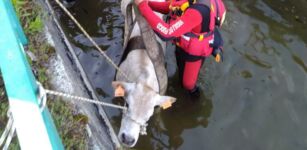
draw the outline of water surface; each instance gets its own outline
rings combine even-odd
[[[157,112],[150,120],[147,136],[141,136],[135,149],[169,149],[246,150],[268,150],[272,149],[285,150],[293,149],[300,150],[307,149],[307,95],[307,28],[307,0],[301,0],[225,0],[228,10],[227,19],[222,31],[225,43],[225,61],[221,64],[216,64],[212,58],[207,59],[200,76],[199,84],[202,90],[201,100],[195,101],[191,100],[179,86],[174,61],[173,50],[169,49],[167,56],[168,60],[169,84],[167,94],[178,98],[176,104],[170,109]],[[120,13],[120,0],[93,0],[89,1],[79,0],[70,10],[110,57],[118,63],[122,55],[123,29],[123,18]],[[58,11],[63,26],[93,86],[101,98],[109,102],[120,103],[112,97],[111,82],[114,78],[115,71],[76,27],[65,15]],[[119,126],[121,115],[119,110],[105,108],[117,131]]]

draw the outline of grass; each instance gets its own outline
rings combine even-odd
[[[14,6],[23,28],[27,37],[28,37],[29,41],[28,49],[37,57],[37,61],[32,61],[29,57],[28,59],[31,66],[35,73],[36,79],[42,83],[44,87],[50,89],[48,81],[48,77],[46,72],[48,65],[48,58],[55,54],[54,48],[47,44],[45,36],[43,32],[44,26],[43,19],[45,15],[42,11],[38,4],[33,0],[11,0]],[[82,114],[76,112],[71,104],[60,99],[55,97],[48,97],[48,107],[52,115],[55,124],[61,137],[62,141],[64,145],[65,149],[87,149],[87,144],[86,146],[87,140],[86,125],[88,122],[88,118]],[[7,122],[6,114],[8,107],[8,103],[3,84],[2,79],[0,79],[0,136]],[[9,149],[19,149],[17,138],[15,138]]]

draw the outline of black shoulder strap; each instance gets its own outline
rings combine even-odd
[[[210,8],[208,6],[201,4],[196,3],[196,4],[191,5],[189,8],[197,10],[201,13],[202,17],[202,26],[201,33],[205,32],[209,32],[211,30],[209,29],[210,23]]]
[[[217,0],[214,0],[215,2],[217,14],[216,15],[215,24],[219,26],[220,26],[220,16],[221,18],[219,10],[219,4]]]
[[[210,9],[211,4],[211,0],[196,0],[196,3],[205,5],[209,7]]]
[[[141,49],[145,49],[145,46],[143,40],[141,36],[138,36],[134,37],[130,39],[129,39],[128,43],[126,47],[126,50],[125,48],[121,59],[120,64],[125,60],[130,52],[134,50]]]

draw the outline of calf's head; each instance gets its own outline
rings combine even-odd
[[[147,122],[153,114],[155,106],[159,106],[165,109],[171,106],[176,100],[175,98],[168,96],[164,96],[160,95],[150,87],[142,83],[131,83],[115,81],[111,84],[115,90],[115,95],[119,96],[123,96],[126,101],[128,105],[127,111],[123,115],[121,122],[120,130],[118,136],[119,140],[126,146],[133,147],[136,143],[140,134],[146,134],[146,128]]]

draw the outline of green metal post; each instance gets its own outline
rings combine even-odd
[[[38,87],[30,66],[27,61],[23,47],[27,42],[26,36],[25,36],[14,11],[10,0],[0,0],[0,66],[6,89],[9,100],[10,108],[13,115],[14,123],[21,148],[30,150],[37,149],[51,149],[60,150],[64,149],[51,117],[47,108],[44,108],[43,112],[40,110],[37,97],[37,91]]]

